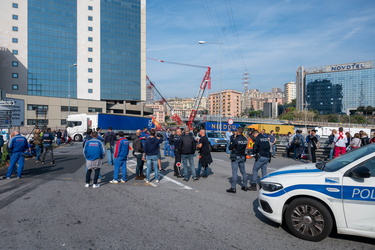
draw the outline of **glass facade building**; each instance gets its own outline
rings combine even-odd
[[[69,65],[75,63],[77,59],[77,0],[54,1],[44,0],[28,0],[28,95],[34,95],[65,98],[69,96],[68,89],[70,88],[70,97],[76,98],[77,80],[75,69],[70,71],[70,87],[69,86]]]
[[[299,77],[303,82],[300,81],[297,87],[301,92],[299,97],[297,97],[297,103],[300,103],[301,110],[305,105],[310,109],[315,109],[321,114],[346,113],[350,110],[356,109],[360,106],[371,106],[375,107],[375,70],[372,66],[372,62],[364,62],[350,64],[326,66],[318,68],[312,68],[304,70],[299,69],[297,72],[297,82]]]
[[[145,98],[145,68],[141,68],[145,63],[145,25],[142,27],[142,21],[145,17],[145,0],[100,0],[96,1],[80,0],[65,0],[61,1],[39,0],[27,0],[27,4],[17,4],[22,8],[26,7],[25,15],[12,14],[9,18],[16,20],[26,18],[26,27],[11,23],[13,31],[12,48],[18,46],[17,50],[13,50],[14,55],[24,55],[26,60],[21,60],[27,70],[27,82],[20,85],[27,89],[24,93],[30,95],[50,97],[88,99],[110,101],[139,101]]]
[[[141,84],[140,80],[141,48],[141,30],[140,1],[108,0],[102,0],[101,3],[101,87],[101,99],[110,100],[141,100],[140,92]]]

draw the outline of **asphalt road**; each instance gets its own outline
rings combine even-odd
[[[84,188],[85,171],[81,143],[62,147],[55,150],[56,164],[37,165],[34,158],[27,160],[23,179],[0,180],[0,249],[7,249],[223,249],[375,249],[375,240],[366,238],[347,236],[332,236],[318,243],[301,240],[289,234],[287,230],[263,217],[257,210],[257,192],[241,191],[239,186],[236,194],[226,193],[231,172],[228,156],[222,152],[213,152],[212,174],[205,180],[183,182],[173,176],[172,165],[173,159],[169,157],[163,159],[163,166],[166,170],[160,183],[134,180],[135,162],[133,156],[128,159],[128,182],[124,184],[108,184],[113,176],[113,168],[105,164],[101,172],[105,178],[100,188]],[[278,157],[269,164],[269,171],[288,165],[298,163],[292,160]],[[253,160],[248,160],[246,164],[247,172],[251,173]],[[0,174],[4,174],[6,169],[1,169]]]

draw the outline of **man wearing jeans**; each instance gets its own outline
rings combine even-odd
[[[258,173],[259,169],[261,169],[262,173],[262,177],[266,176],[267,172],[267,165],[270,160],[271,155],[270,151],[270,147],[269,138],[265,136],[260,135],[256,130],[253,134],[255,138],[255,142],[253,151],[255,155],[256,159],[253,167],[253,171],[252,182],[250,188],[247,190],[253,191],[257,191]]]
[[[196,147],[196,141],[193,136],[194,135],[190,134],[190,130],[187,126],[184,130],[184,135],[182,135],[178,146],[178,151],[180,152],[183,165],[184,169],[184,178],[183,180],[187,182],[189,180],[188,175],[188,170],[187,161],[189,161],[190,170],[191,170],[192,179],[194,180],[198,180],[197,176],[196,178],[196,173],[194,165],[194,160],[193,158],[195,153]]]
[[[156,137],[156,133],[155,129],[151,129],[150,132],[150,136],[146,139],[144,148],[145,156],[147,162],[146,183],[148,183],[152,180],[150,178],[151,166],[153,165],[155,176],[156,183],[157,182],[159,182],[158,169],[158,156],[160,144],[163,142],[163,138]]]
[[[123,136],[125,136],[123,131],[120,131],[118,134],[120,138],[117,142],[116,145],[114,153],[114,177],[112,181],[109,183],[116,184],[119,182],[118,178],[121,167],[122,174],[121,183],[125,183],[127,180],[127,158],[129,150],[129,141]]]
[[[108,164],[110,165],[114,165],[114,148],[116,135],[115,134],[112,130],[112,127],[110,127],[109,126],[108,131],[105,135],[104,142],[106,147],[107,153]]]

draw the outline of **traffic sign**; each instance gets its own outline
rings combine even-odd
[[[10,125],[13,126],[19,127],[20,126],[24,126],[24,109],[25,111],[24,104],[24,100],[20,99],[10,98],[6,98],[6,100],[2,101],[2,102],[9,103],[2,106],[4,106],[11,109],[11,121]]]
[[[13,101],[0,101],[0,105],[8,105],[6,106],[10,105],[14,105],[16,103]]]
[[[231,118],[229,118],[227,122],[229,125],[232,125],[234,122],[235,121]]]

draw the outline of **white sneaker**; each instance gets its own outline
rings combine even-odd
[[[108,183],[114,184],[118,184],[118,181],[116,180],[112,180]]]
[[[86,183],[85,186],[86,188],[90,186],[90,184]]]
[[[100,187],[100,184],[93,184],[93,188],[97,188]]]
[[[146,179],[146,183],[149,183],[148,179],[147,181]]]
[[[126,183],[127,181],[121,179],[121,183]]]
[[[156,180],[156,183],[160,182],[158,181],[160,180]]]

